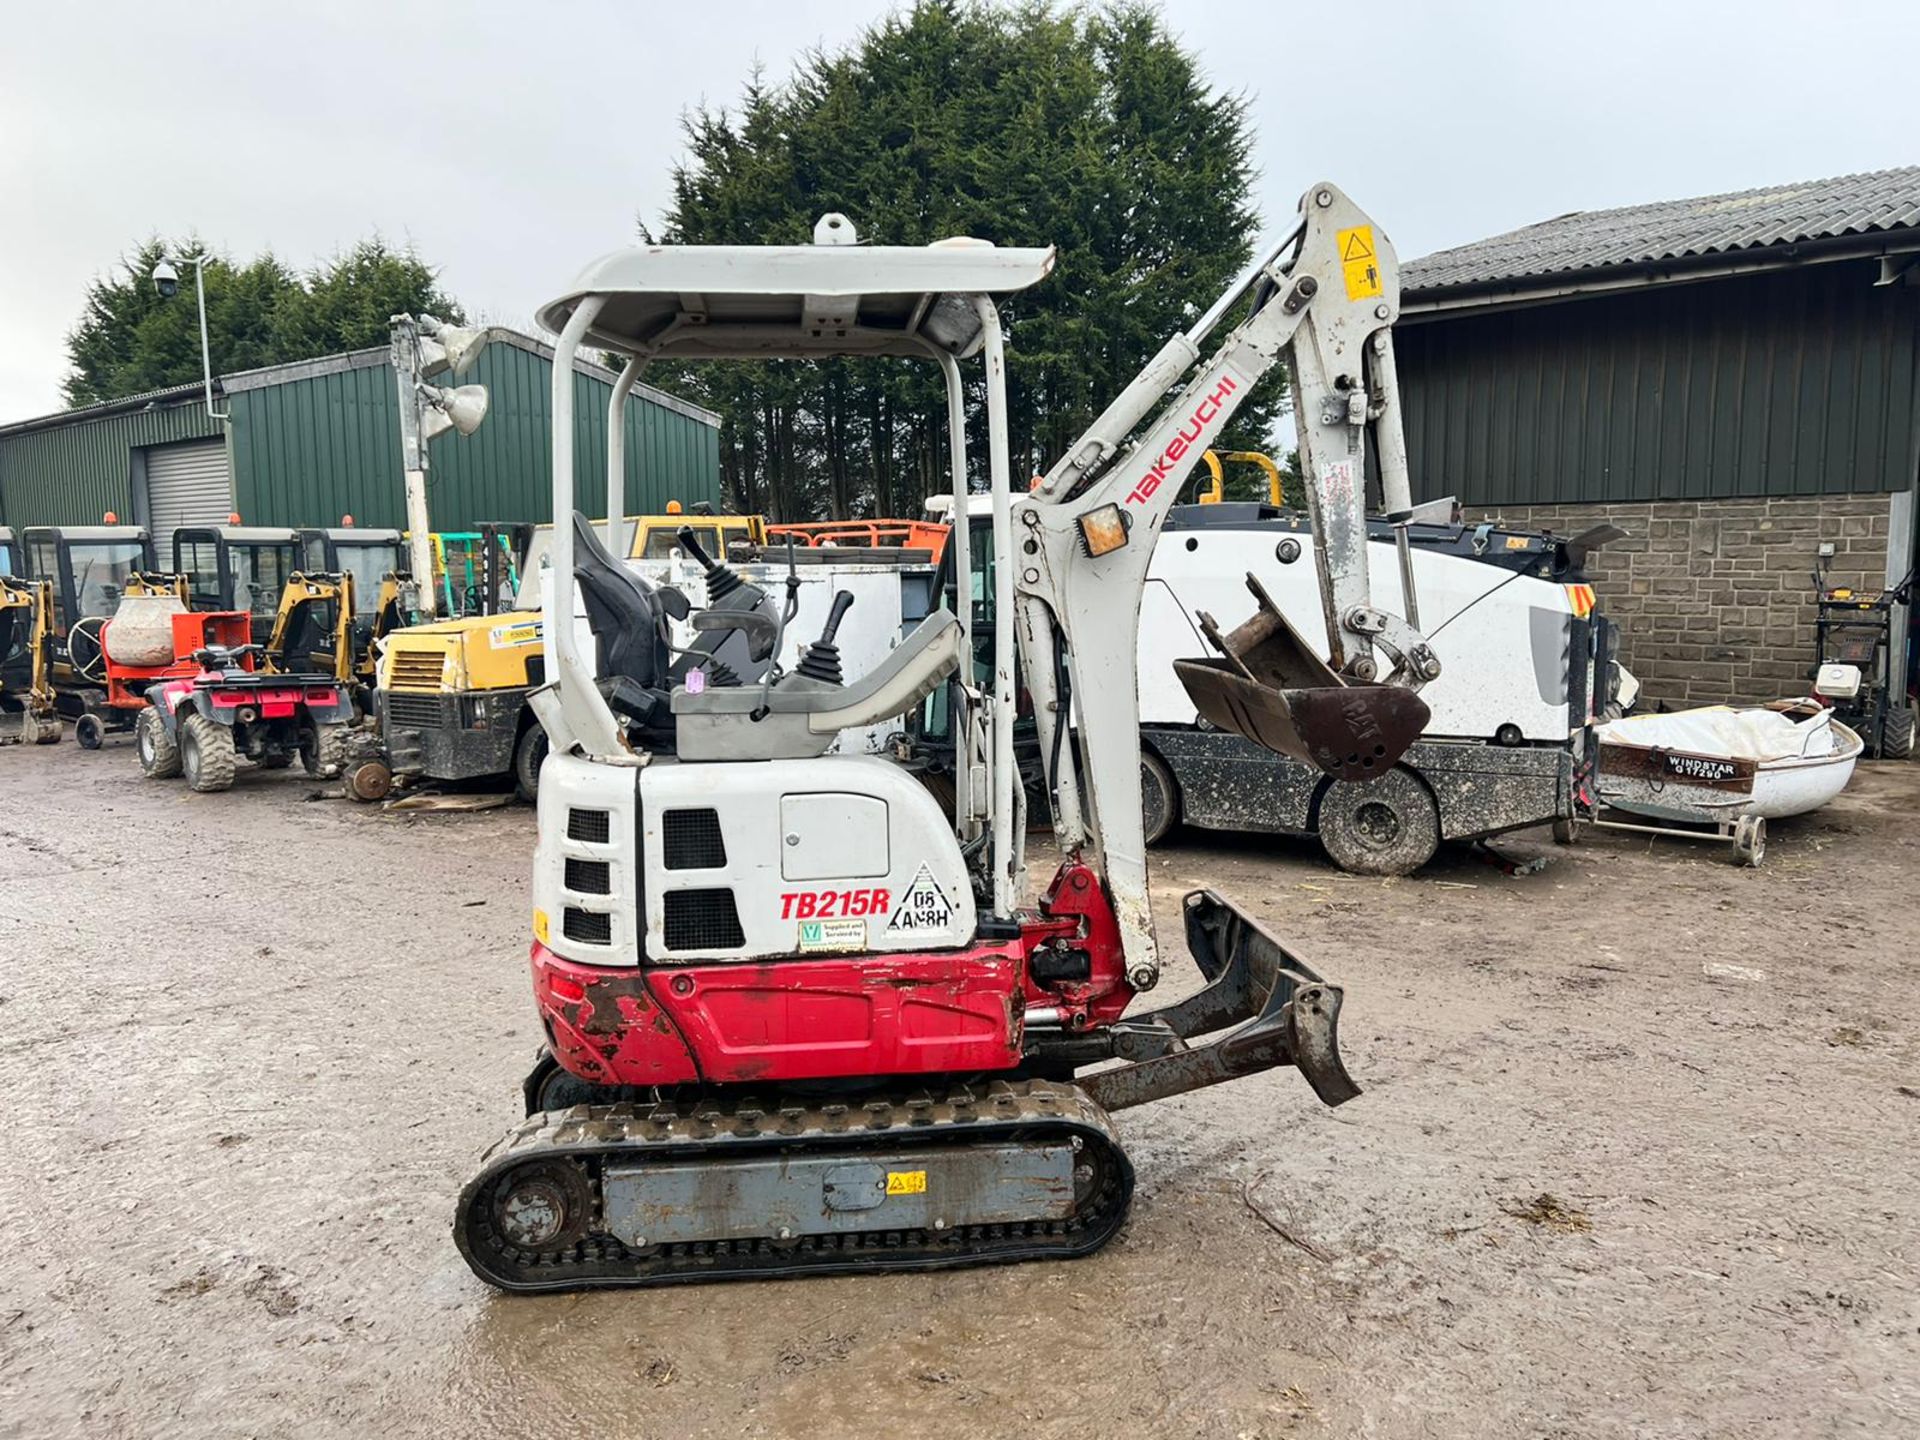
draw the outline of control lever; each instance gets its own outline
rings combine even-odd
[[[715,604],[741,586],[743,582],[727,565],[707,555],[699,542],[696,531],[691,526],[681,526],[675,534],[684,552],[701,566],[707,580],[709,605]]]
[[[845,615],[854,602],[853,593],[841,589],[836,594],[832,603],[829,616],[818,640],[808,648],[797,668],[799,674],[822,683],[838,687],[844,683],[839,649],[835,643],[838,629]]]
[[[785,630],[798,613],[801,583],[798,577],[793,537],[787,536],[788,573],[785,583],[785,603],[780,615],[771,650],[772,660],[762,680],[760,700],[755,709],[749,713],[750,720],[756,724],[764,720],[769,711],[767,700],[775,683],[782,676],[778,657],[779,647],[784,638]]]

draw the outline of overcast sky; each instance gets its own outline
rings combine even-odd
[[[301,269],[372,231],[415,244],[472,313],[521,326],[588,258],[633,240],[635,215],[660,216],[686,106],[732,101],[756,58],[777,81],[806,47],[841,47],[890,6],[870,0],[706,0],[698,4],[340,0],[318,5],[11,2],[0,61],[0,422],[58,409],[64,343],[90,279],[148,233],[198,234],[239,259],[268,248]],[[1562,213],[1920,162],[1920,3],[1843,3],[1485,4],[1289,4],[1268,0],[1167,0],[1164,11],[1217,84],[1252,96],[1261,208],[1279,226],[1314,178],[1336,179],[1391,232],[1404,259]]]

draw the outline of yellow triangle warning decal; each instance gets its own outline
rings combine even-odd
[[[1373,258],[1374,254],[1370,241],[1370,235],[1365,227],[1356,227],[1345,232],[1342,262],[1349,262]]]

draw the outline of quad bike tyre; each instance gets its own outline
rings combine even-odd
[[[524,803],[533,804],[537,799],[539,771],[548,751],[548,738],[539,724],[533,723],[525,730],[516,743],[513,760],[513,772],[516,794]]]
[[[1180,822],[1180,800],[1178,788],[1170,769],[1161,758],[1143,749],[1140,762],[1143,807],[1144,843],[1151,846],[1160,843]]]
[[[106,733],[104,725],[98,716],[89,713],[79,716],[75,722],[75,740],[82,748],[88,750],[98,750],[102,747]]]
[[[1916,716],[1913,706],[1904,704],[1896,708],[1890,708],[1886,716],[1882,731],[1881,752],[1882,758],[1897,759],[1907,759],[1912,755],[1916,723]]]
[[[199,793],[213,793],[230,789],[234,782],[237,760],[232,730],[205,716],[195,714],[186,718],[180,728],[180,764],[190,789]]]
[[[135,725],[136,750],[143,773],[149,779],[169,779],[182,775],[181,748],[167,733],[162,715],[151,707],[141,713]]]
[[[330,779],[341,775],[345,771],[350,727],[344,724],[325,724],[309,728],[301,734],[300,758],[307,774],[318,779]]]
[[[1318,815],[1318,834],[1324,849],[1340,868],[1354,874],[1399,876],[1413,873],[1433,857],[1441,837],[1436,803],[1429,789],[1406,768],[1396,768],[1375,780],[1360,782],[1335,780],[1322,795]]]

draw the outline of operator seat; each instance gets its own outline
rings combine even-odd
[[[667,689],[670,654],[665,621],[668,611],[656,587],[611,557],[596,530],[577,510],[572,518],[575,547],[575,575],[595,644],[595,680],[610,707],[641,727],[650,745],[671,745],[674,726]]]
[[[577,510],[572,517],[575,548],[575,573],[597,649],[596,678],[602,681],[626,680],[645,689],[658,689],[667,673],[670,657],[664,622],[666,613],[652,585],[611,557],[594,526]]]

